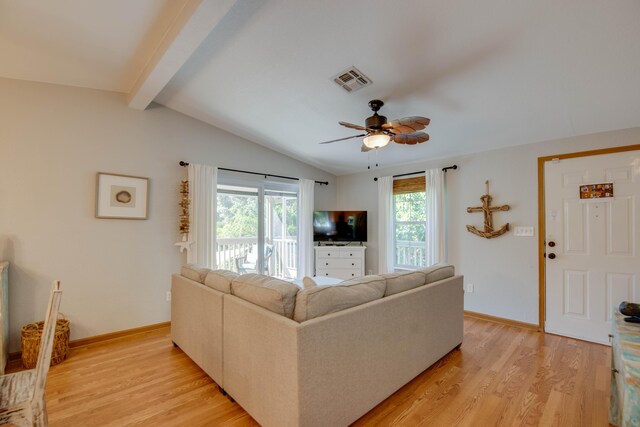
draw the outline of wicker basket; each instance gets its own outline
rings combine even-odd
[[[37,361],[41,338],[44,325],[44,321],[28,324],[22,327],[21,332],[21,339],[22,361],[24,367],[30,369],[35,368]],[[57,320],[55,335],[51,359],[51,366],[61,363],[66,357],[69,349],[70,331],[70,322],[63,318]]]

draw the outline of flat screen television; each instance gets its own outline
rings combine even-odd
[[[314,211],[313,219],[314,242],[367,242],[367,211]]]

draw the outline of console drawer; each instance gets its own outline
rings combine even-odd
[[[361,276],[360,270],[348,269],[329,269],[317,268],[316,271],[316,276],[322,276],[336,278],[345,280]]]
[[[317,268],[331,269],[335,268],[339,268],[356,269],[360,270],[362,264],[360,259],[349,259],[339,258],[333,259],[325,258],[319,260],[318,263]]]
[[[356,250],[352,249],[344,248],[316,248],[317,257],[321,259],[328,258],[334,259],[335,258],[362,258],[363,254],[361,247],[355,247]]]

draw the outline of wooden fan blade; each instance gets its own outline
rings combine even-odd
[[[318,144],[326,144],[341,141],[350,139],[354,138],[363,137],[367,135],[366,133],[364,134],[356,135],[343,138],[336,139],[328,141],[321,142]]]
[[[350,128],[358,130],[368,130],[367,128],[357,125],[351,123],[345,122],[340,121],[339,124],[348,128]]]
[[[415,132],[423,129],[430,123],[430,119],[425,117],[417,116],[412,116],[400,119],[396,119],[382,126],[384,130],[385,129],[397,134]]]
[[[418,143],[422,143],[429,140],[429,135],[423,132],[414,132],[412,133],[405,133],[394,135],[391,138],[395,143],[414,145]]]

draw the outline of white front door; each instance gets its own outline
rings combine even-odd
[[[546,316],[545,331],[552,333],[606,344],[610,333],[612,316],[621,301],[640,301],[640,257],[638,253],[640,242],[640,151],[625,152],[545,162],[546,288]],[[580,199],[580,185],[613,183],[613,198]]]

